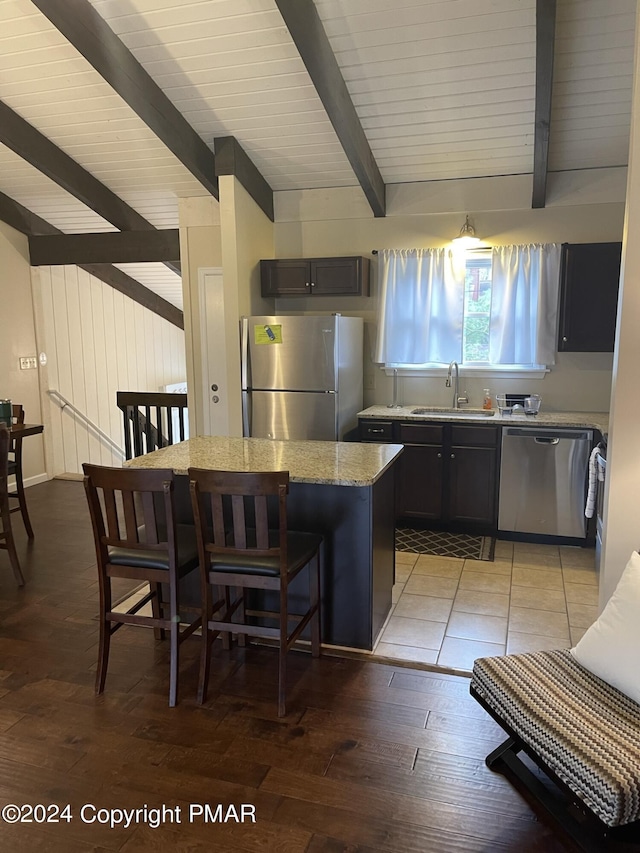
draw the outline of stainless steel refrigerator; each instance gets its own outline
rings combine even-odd
[[[357,425],[357,412],[363,408],[363,319],[333,315],[295,315],[243,317],[241,323],[243,428],[244,436],[285,439],[342,440],[347,432]]]

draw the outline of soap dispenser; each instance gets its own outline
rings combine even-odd
[[[482,408],[485,410],[490,410],[493,408],[492,403],[492,399],[490,389],[487,388],[483,390],[483,401]]]

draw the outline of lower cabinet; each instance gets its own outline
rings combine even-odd
[[[360,423],[360,436],[363,441],[391,441],[405,445],[396,467],[396,515],[398,520],[427,522],[431,525],[452,530],[476,531],[480,533],[492,533],[497,529],[497,483],[499,426],[393,421],[377,421],[362,419]]]
[[[447,515],[447,521],[464,527],[477,526],[493,530],[497,529],[496,474],[497,462],[497,449],[489,447],[452,446],[449,464]]]
[[[406,445],[397,465],[396,492],[396,516],[407,517],[439,522],[443,513],[443,502],[442,491],[444,472],[443,450],[441,446],[425,445]]]

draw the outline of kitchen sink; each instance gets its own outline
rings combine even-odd
[[[439,408],[420,407],[411,410],[411,414],[420,415],[427,415],[430,417],[436,417],[451,418],[452,416],[470,419],[482,419],[494,416],[495,412],[492,410],[486,410],[478,409],[474,410],[466,409],[457,409],[451,408],[447,409]]]

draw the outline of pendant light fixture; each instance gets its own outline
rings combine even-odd
[[[471,248],[477,246],[481,241],[476,235],[475,229],[469,220],[469,216],[467,215],[464,223],[457,237],[452,240],[455,247],[465,248]]]

